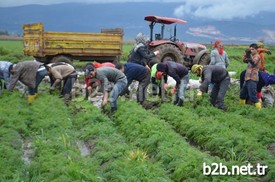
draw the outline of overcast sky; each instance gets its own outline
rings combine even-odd
[[[186,14],[191,15],[195,17],[202,17],[219,20],[229,20],[233,18],[244,18],[251,17],[259,15],[262,11],[269,12],[275,12],[275,0],[223,0],[225,1],[219,0],[40,0],[42,1],[34,0],[0,0],[0,7],[8,7],[25,5],[32,4],[39,4],[44,5],[64,3],[72,2],[83,3],[112,3],[135,2],[161,2],[165,3],[174,2],[178,2],[182,4],[174,10],[174,14],[176,17],[183,18]]]

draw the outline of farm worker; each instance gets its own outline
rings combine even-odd
[[[95,68],[103,67],[104,66],[111,67],[115,68],[116,65],[110,62],[108,62],[100,63],[96,62],[91,63],[93,64]]]
[[[151,70],[151,75],[152,91],[153,95],[157,95],[161,96],[162,89],[161,86],[161,81],[163,75],[164,81],[164,89],[166,89],[167,91],[168,86],[167,82],[168,78],[167,75],[164,75],[163,72],[157,70],[157,63],[160,63],[157,61],[154,60],[150,61],[148,65]]]
[[[264,54],[266,53],[270,55],[271,55],[271,51],[267,50],[269,49],[264,48],[264,46],[263,42],[258,42],[257,45],[258,45],[258,49],[257,50],[261,60],[260,70],[262,71],[266,71],[265,64],[265,56]]]
[[[149,52],[148,49],[147,43],[148,39],[143,33],[139,33],[136,37],[135,40],[136,42],[134,47],[131,51],[130,53],[130,57],[128,61],[129,62],[131,62],[139,64],[144,66],[148,66],[147,65],[150,60],[150,59],[155,57],[160,53],[158,50],[152,53]]]
[[[142,105],[146,99],[147,91],[148,86],[150,82],[150,70],[145,67],[135,63],[127,63],[125,64],[118,64],[117,63],[116,68],[122,71],[126,75],[127,79],[127,85],[122,94],[122,95],[126,93],[128,90],[129,85],[134,81],[134,80],[139,82],[137,92],[137,102],[141,104]]]
[[[259,87],[259,89],[260,89],[265,86],[272,85],[270,84],[275,84],[275,74],[270,74],[266,72],[262,71],[257,72],[259,73],[259,82],[257,87]]]
[[[224,46],[221,40],[216,40],[214,43],[214,48],[211,52],[210,57],[211,57],[211,61],[210,61],[209,65],[217,65],[223,67],[225,70],[229,65],[230,64],[228,56],[225,50],[224,51]],[[210,83],[209,88],[210,89],[209,91],[210,93],[214,85],[213,83]]]
[[[86,90],[87,88],[86,93],[87,93],[91,91],[93,87],[92,88],[92,83],[96,83],[94,81],[96,80],[91,80],[89,76],[90,71],[88,70],[92,67],[93,68],[105,67],[103,66],[111,67],[115,68],[115,64],[109,62],[101,63],[93,62],[95,63],[89,63],[85,66],[84,71],[85,71],[84,76],[84,81],[86,85]],[[95,84],[94,86],[96,86]]]
[[[55,89],[55,87],[63,81],[63,85],[62,89],[61,94],[64,98],[65,103],[67,106],[70,102],[71,98],[71,91],[73,87],[74,83],[77,78],[77,74],[74,67],[71,65],[67,63],[62,62],[58,62],[50,65],[46,65],[46,68],[50,77],[52,81],[52,83],[50,89],[50,93],[52,93]]]
[[[261,99],[262,97],[262,88],[266,86],[268,86],[274,84],[275,84],[275,74],[270,74],[266,72],[262,71],[260,71],[258,72],[259,80],[257,84],[257,93],[256,95],[258,99]],[[242,75],[244,78],[246,71],[246,70],[241,73],[243,73]],[[248,97],[246,101],[250,100],[249,99],[249,97]],[[243,78],[242,78],[243,80],[245,79]]]
[[[223,67],[225,70],[229,65],[230,64],[226,51],[224,50],[224,46],[222,42],[220,41],[222,40],[216,40],[214,44],[214,48],[211,52],[211,60],[209,65],[217,65]]]
[[[245,74],[245,80],[240,92],[240,104],[245,104],[248,97],[252,103],[254,103],[256,108],[260,109],[261,107],[261,103],[257,97],[257,84],[259,80],[258,72],[260,68],[261,62],[260,56],[259,55],[257,51],[258,47],[257,44],[254,43],[249,46],[249,51],[247,51],[247,53],[245,61],[248,63],[247,66]]]
[[[261,59],[261,62],[260,69],[258,70],[266,72],[267,71],[265,67],[265,62],[264,53],[271,54],[271,53],[268,49],[264,48],[264,46],[263,42],[259,42],[257,43],[258,47],[257,51]],[[261,91],[263,86],[260,85],[265,85],[265,84],[263,80],[261,75],[264,73],[260,72],[259,73],[259,81],[257,85],[257,95],[258,99],[261,99],[262,95],[261,96]],[[241,74],[240,77],[240,88],[242,88],[243,84],[244,84],[246,71],[245,69]],[[244,52],[243,57],[243,62],[246,63],[247,63],[246,58],[246,52],[249,52],[249,49],[248,49]],[[267,86],[271,84],[275,84],[273,83],[269,83],[265,86]]]
[[[127,79],[124,73],[119,70],[115,68],[109,67],[102,67],[98,68],[91,68],[89,74],[91,79],[95,78],[100,80],[101,83],[103,87],[102,89],[103,91],[103,96],[102,105],[104,108],[108,101],[108,93],[110,90],[110,96],[109,100],[111,108],[111,112],[113,112],[117,110],[117,100],[119,96],[127,86]],[[109,84],[109,82],[113,82],[114,84],[113,88],[111,90],[110,87],[108,86]]]
[[[38,95],[38,87],[41,82],[44,78],[44,77],[48,75],[47,71],[42,63],[35,61],[25,61],[23,62],[19,62],[19,63],[15,65],[11,65],[9,69],[11,74],[12,74],[10,84],[8,88],[9,91],[13,91],[14,88],[18,80],[27,86],[28,86],[28,103],[30,104],[35,100]]]
[[[194,64],[191,69],[192,73],[193,73],[200,77],[202,82],[199,88],[198,96],[202,96],[202,93],[207,92],[208,87],[209,83],[214,83],[214,85],[212,91],[210,95],[210,103],[217,108],[222,110],[226,110],[226,108],[224,104],[224,97],[226,93],[229,88],[230,81],[230,77],[227,71],[227,70],[220,66],[214,65],[208,65],[202,66],[203,65]]]
[[[259,42],[257,43],[258,47],[257,51],[261,59],[260,71],[265,71],[265,72],[267,71],[265,67],[265,62],[264,53],[266,53],[270,55],[271,55],[271,53],[268,49],[264,48],[264,46],[263,42]],[[244,82],[245,72],[247,71],[243,71],[240,76],[240,88],[242,88]],[[248,63],[246,59],[246,54],[247,56],[246,52],[249,52],[249,49],[248,49],[244,52],[243,57],[243,61],[244,63]]]
[[[4,88],[8,88],[9,87],[9,83],[11,78],[11,73],[10,75],[9,69],[12,64],[11,62],[5,61],[0,61],[0,96],[2,93],[2,89],[4,84]],[[2,80],[4,80],[4,82],[2,85]]]
[[[173,61],[166,61],[157,64],[157,71],[160,71],[167,75],[171,77],[176,81],[176,85],[175,87],[176,91],[175,92],[174,105],[183,106],[184,102],[185,92],[187,88],[187,85],[189,81],[189,73],[188,68],[180,64]]]
[[[267,87],[270,85],[275,84],[275,74],[270,74],[266,72],[262,71],[259,71],[259,80],[257,86],[257,97],[259,100],[263,100],[263,103],[267,106],[273,106],[272,102],[273,98],[267,95],[268,91],[272,91],[272,87]],[[263,90],[263,94],[265,95],[262,95],[262,90]],[[265,87],[264,89],[261,88]],[[273,95],[272,93],[271,96]]]

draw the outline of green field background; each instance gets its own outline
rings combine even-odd
[[[34,58],[26,56],[25,56],[23,52],[23,43],[22,41],[14,40],[0,40],[0,60],[5,60],[10,61],[15,63],[21,61],[27,60],[31,60]],[[239,73],[245,69],[246,65],[242,63],[242,56],[244,52],[244,50],[249,46],[247,45],[225,45],[225,50],[227,53],[229,57],[230,61],[230,66],[228,67],[228,71],[234,71],[238,73],[235,75],[239,75]],[[266,62],[266,66],[267,70],[272,74],[275,68],[275,46],[268,46],[265,48],[267,48],[274,54],[272,55],[265,55]],[[122,62],[126,62],[130,51],[133,47],[133,44],[128,43],[124,43],[123,46],[123,53],[120,60]],[[210,45],[207,46],[209,50],[213,49],[214,48]]]

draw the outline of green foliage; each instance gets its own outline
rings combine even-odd
[[[64,100],[56,95],[49,95],[47,90],[50,85],[41,84],[38,97],[31,106],[27,102],[26,97],[17,91],[9,94],[5,89],[0,99],[0,181],[261,181],[273,181],[275,174],[275,167],[274,158],[268,148],[275,140],[274,130],[275,126],[274,110],[270,108],[264,108],[258,112],[253,105],[239,105],[239,85],[231,84],[224,101],[228,107],[228,112],[224,112],[215,108],[209,104],[209,96],[197,97],[195,93],[188,92],[188,97],[191,101],[186,101],[184,107],[176,107],[171,104],[171,95],[167,95],[166,103],[159,103],[156,109],[144,109],[135,102],[120,99],[118,111],[109,117],[83,98],[74,98],[69,107],[64,104]],[[268,166],[268,174],[262,177],[258,176],[203,176],[202,171],[202,165],[204,161],[208,164],[221,162],[228,167],[235,165],[244,165],[249,162],[255,164],[259,162]],[[238,79],[240,73],[247,66],[241,62],[242,53],[246,46],[226,46],[226,50],[229,56],[231,63],[228,69],[238,73],[233,77]],[[0,46],[9,53],[0,57],[17,63],[27,57],[21,57],[22,47],[22,42],[17,43],[17,48],[11,48],[16,42],[5,42],[5,46],[1,45],[4,41],[0,41]],[[266,56],[266,63],[269,70],[273,69],[274,54]],[[124,52],[123,61],[127,61],[127,56],[133,45],[127,43],[123,48]],[[149,95],[149,100],[159,101],[160,98]],[[76,67],[81,68],[85,63],[76,62]],[[274,47],[270,47],[271,52],[275,54]]]
[[[0,164],[0,181],[12,181],[18,178],[16,177],[21,175],[19,171],[24,169],[23,161],[21,159],[21,151],[20,151],[22,143],[20,134],[19,133],[12,129],[3,127],[0,131],[0,159],[1,157]]]
[[[134,45],[134,44],[129,43],[125,43],[124,45],[123,43],[123,54],[120,61],[122,62],[126,62],[128,60],[130,52],[132,49]]]
[[[125,137],[127,142],[131,143],[143,150],[147,152],[147,155],[157,161],[161,162],[165,169],[169,173],[169,177],[174,181],[203,181],[222,180],[222,177],[216,177],[204,176],[202,175],[201,166],[203,162],[209,163],[214,162],[222,162],[226,165],[226,162],[219,158],[210,156],[206,153],[202,152],[195,148],[190,146],[181,136],[174,132],[171,125],[170,125],[163,120],[158,119],[155,115],[137,105],[137,104],[130,101],[124,101],[119,110],[115,114],[114,120],[119,130]],[[173,111],[177,111],[175,107]],[[167,113],[167,110],[163,113]],[[172,115],[175,117],[178,115]],[[232,180],[234,180],[233,176]]]
[[[74,124],[77,132],[75,133],[77,138],[86,142],[93,146],[90,156],[94,163],[99,164],[98,171],[100,168],[101,172],[102,178],[108,181],[124,181],[130,179],[134,181],[138,180],[145,181],[157,181],[169,181],[168,177],[165,176],[165,173],[158,163],[152,164],[150,160],[146,158],[146,159],[141,161],[132,159],[130,154],[132,151],[136,151],[132,145],[128,144],[125,140],[117,131],[111,120],[100,112],[101,111],[92,106],[85,101],[81,103],[81,105],[71,109],[76,110],[74,109],[81,110],[75,117],[75,122]]]
[[[27,56],[24,55],[23,50],[23,42],[21,41],[13,40],[15,41],[5,40],[0,40],[0,60],[4,60],[9,61],[14,63],[18,63],[20,61],[29,60],[33,60],[34,58]]]
[[[254,164],[260,161],[260,162],[270,166],[272,165],[272,157],[267,149],[267,145],[273,142],[275,138],[274,127],[270,126],[269,122],[265,122],[264,119],[260,122],[256,119],[246,119],[247,115],[243,115],[232,113],[225,113],[217,109],[210,106],[202,105],[199,106],[195,109],[186,107],[184,109],[166,104],[162,104],[157,114],[175,128],[175,130],[183,136],[188,138],[189,140],[200,148],[204,150],[210,151],[211,154],[218,156],[228,161],[231,161],[235,163],[243,163],[250,162]],[[238,112],[245,111],[247,108],[238,107]],[[255,108],[251,107],[249,113],[255,113]],[[274,171],[274,168],[269,167],[270,172]]]
[[[10,51],[2,47],[0,47],[0,55],[6,55],[10,53]]]
[[[12,52],[23,52],[23,41],[21,40],[0,40],[0,47],[1,47]]]

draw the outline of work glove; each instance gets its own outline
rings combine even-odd
[[[156,56],[161,53],[160,52],[159,50],[158,50],[156,51],[154,51],[155,56]]]
[[[268,50],[266,53],[269,55],[273,54],[271,52],[271,51]]]
[[[202,91],[199,90],[197,94],[197,96],[202,96],[203,95]]]
[[[261,92],[257,92],[257,98],[260,99],[262,98],[262,93]]]
[[[250,58],[251,56],[251,50],[250,49],[246,49],[245,52],[245,54],[246,58]]]

